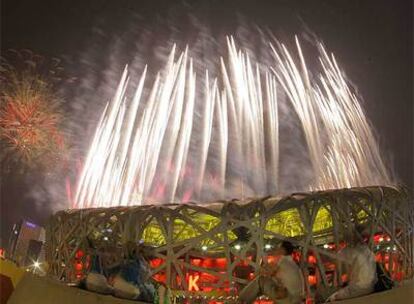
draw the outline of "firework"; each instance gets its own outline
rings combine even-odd
[[[61,115],[59,111],[59,98],[53,93],[53,89],[46,78],[40,74],[36,73],[35,58],[30,57],[24,61],[27,68],[14,66],[5,61],[2,62],[1,68],[1,76],[3,83],[3,89],[1,93],[0,122],[0,138],[2,145],[2,161],[10,168],[20,165],[19,168],[25,168],[39,166],[51,166],[62,160],[63,151],[65,147],[62,133],[60,129],[61,120]]]
[[[124,72],[112,102],[107,104],[97,128],[78,185],[74,201],[77,207],[127,205],[158,202],[164,203],[250,196],[261,196],[278,192],[279,164],[279,131],[278,96],[284,92],[295,110],[302,125],[314,174],[308,189],[327,189],[392,183],[387,170],[381,159],[378,147],[357,98],[349,87],[333,56],[328,55],[323,46],[319,46],[321,71],[318,77],[311,77],[298,40],[296,54],[292,54],[283,44],[270,45],[269,50],[275,60],[265,69],[252,60],[248,54],[237,48],[233,38],[227,38],[228,58],[220,60],[221,74],[214,79],[205,71],[203,93],[197,93],[197,76],[187,49],[177,57],[174,46],[165,67],[156,77],[147,95],[143,93],[146,80],[147,68],[143,71],[133,99],[129,101],[125,93],[128,87],[128,68]]]
[[[273,70],[284,90],[287,94],[302,124],[309,150],[314,171],[315,179],[310,189],[322,190],[358,186],[389,184],[391,180],[387,169],[382,160],[378,146],[356,95],[352,93],[333,55],[329,55],[321,44],[319,44],[320,62],[322,71],[312,82],[297,37],[296,44],[298,52],[298,63],[294,62],[290,53],[284,45],[280,44],[278,50],[271,46],[277,65]],[[320,134],[325,134],[324,138]]]

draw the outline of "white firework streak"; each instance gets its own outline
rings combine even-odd
[[[311,82],[298,39],[296,39],[299,61],[301,63],[302,73],[300,73],[291,55],[282,43],[279,47],[280,53],[272,46],[272,50],[278,66],[272,69],[288,96],[301,121],[308,145],[315,176],[314,181],[310,188],[320,190],[358,186],[392,184],[388,171],[381,158],[378,145],[357,98],[351,91],[333,55],[329,56],[323,46],[319,43],[320,61],[322,72],[317,79]],[[319,135],[323,130],[325,135],[323,139]]]
[[[147,94],[144,89],[148,71],[145,67],[131,101],[126,95],[128,84],[128,68],[125,69],[115,95],[111,102],[107,104],[97,127],[80,177],[73,206],[78,208],[156,203],[168,203],[192,200],[201,201],[207,193],[207,197],[226,198],[234,196],[275,194],[278,190],[279,170],[279,150],[278,83],[286,94],[298,116],[302,125],[314,173],[313,182],[309,185],[309,189],[327,189],[392,183],[387,169],[381,158],[378,145],[356,95],[351,90],[333,55],[328,55],[323,46],[319,44],[321,73],[313,78],[308,68],[298,39],[296,38],[297,53],[293,57],[285,45],[278,43],[275,48],[271,43],[269,50],[274,56],[274,65],[263,68],[251,60],[249,54],[237,48],[233,37],[227,37],[228,60],[220,59],[221,73],[218,78],[212,78],[206,69],[201,97],[197,93],[197,76],[187,47],[175,60],[177,46],[173,46],[164,69],[157,74]],[[195,110],[200,108],[201,118],[196,120]]]

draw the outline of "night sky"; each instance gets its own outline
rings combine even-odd
[[[216,31],[231,32],[240,16],[247,22],[269,29],[281,38],[302,32],[307,28],[314,32],[336,56],[363,98],[363,106],[377,133],[384,156],[391,164],[399,181],[413,188],[413,26],[413,9],[411,0],[341,0],[296,1],[292,0],[254,1],[235,0],[187,1],[131,0],[127,1],[117,0],[82,1],[78,0],[3,0],[1,4],[1,53],[8,49],[29,49],[46,57],[63,58],[63,65],[76,79],[82,79],[85,68],[77,70],[82,53],[91,50],[91,40],[97,56],[111,47],[110,41],[95,39],[98,31],[118,36],[132,26],[149,28],[169,16],[188,12],[194,14]],[[12,223],[23,217],[43,225],[51,212],[46,205],[55,203],[43,198],[44,208],[32,196],[29,200],[24,194],[36,183],[40,182],[38,173],[27,173],[34,175],[22,183],[17,179],[8,178],[1,181],[1,241],[3,246],[7,241]],[[63,97],[70,103],[71,94],[66,89]],[[147,52],[152,52],[149,44]]]

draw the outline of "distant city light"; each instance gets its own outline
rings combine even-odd
[[[36,228],[37,226],[37,225],[30,222],[25,222],[26,226],[33,228]]]
[[[266,250],[268,250],[272,248],[272,245],[270,244],[265,244],[265,246],[264,246]]]
[[[237,244],[233,247],[237,250],[240,250],[241,249],[241,245],[239,244]]]
[[[207,251],[208,247],[205,245],[204,245],[200,248],[204,251]]]

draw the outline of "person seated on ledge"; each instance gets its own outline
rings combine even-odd
[[[87,290],[103,294],[112,294],[113,290],[112,286],[108,282],[105,271],[102,265],[101,256],[98,254],[93,254],[91,257],[91,268],[84,281],[85,286]]]
[[[338,252],[338,259],[348,268],[347,271],[349,279],[347,284],[332,294],[327,300],[328,302],[356,297],[368,294],[373,292],[375,284],[377,280],[375,255],[364,242],[364,238],[367,234],[363,227],[357,227],[352,231],[348,231],[345,236],[345,240],[348,246]]]
[[[293,259],[291,255],[294,249],[293,245],[287,241],[283,241],[273,254],[281,256],[279,260],[275,265],[269,264],[264,264],[260,270],[259,275],[242,290],[239,295],[239,299],[241,303],[253,303],[259,295],[264,295],[275,301],[279,304],[295,304],[302,303],[304,299],[304,282],[303,275],[300,269]]]
[[[94,244],[92,240],[87,237],[85,241],[89,251],[92,252],[91,257],[91,267],[88,273],[83,281],[82,281],[80,286],[85,288],[90,291],[99,293],[104,294],[112,294],[113,290],[107,279],[108,275],[107,269],[103,266],[103,257],[104,253],[100,247],[99,251]]]
[[[113,279],[113,283],[114,295],[118,297],[133,300],[139,300],[153,303],[155,294],[155,287],[152,283],[149,273],[149,266],[144,257],[149,255],[149,248],[142,244],[136,245],[130,241],[126,245],[126,255],[124,260],[119,267],[119,269]]]

